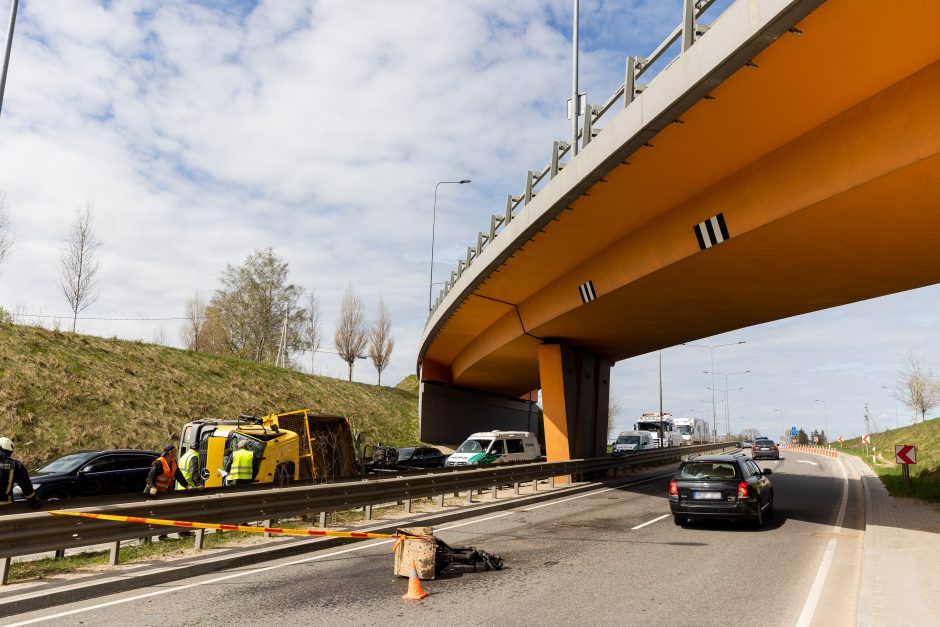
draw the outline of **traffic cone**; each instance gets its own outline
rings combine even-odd
[[[402,598],[406,600],[421,600],[429,594],[423,590],[417,574],[416,565],[413,560],[409,575],[409,585],[407,593]]]

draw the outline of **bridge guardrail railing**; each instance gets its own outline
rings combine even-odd
[[[222,523],[280,519],[375,505],[528,482],[559,476],[580,476],[620,468],[626,468],[687,455],[734,448],[735,443],[719,443],[648,451],[627,456],[611,455],[597,458],[490,467],[375,480],[312,485],[196,496],[91,507],[68,507],[68,501],[62,502],[62,508],[116,515],[175,520]],[[124,541],[164,533],[168,527],[126,522],[116,522],[52,515],[40,511],[0,516],[0,557],[7,565],[11,557]]]
[[[681,52],[686,50],[707,31],[707,26],[697,23],[699,19],[717,0],[683,0],[682,21],[654,50],[648,57],[630,56],[626,57],[625,80],[602,105],[587,104],[583,116],[583,124],[572,141],[581,143],[582,148],[601,132],[598,124],[608,111],[612,111],[620,100],[623,104],[621,108],[628,107],[647,86],[639,84],[639,79],[645,74],[681,39]],[[457,266],[443,286],[429,313],[429,319],[465,271],[483,251],[509,224],[516,215],[518,209],[528,204],[536,194],[541,183],[555,177],[565,165],[561,160],[570,154],[572,146],[570,142],[558,140],[553,142],[551,159],[548,165],[539,170],[531,170],[527,173],[524,191],[519,195],[508,194],[504,213],[492,214],[488,231],[479,231],[476,246],[468,246],[466,258],[458,260]]]

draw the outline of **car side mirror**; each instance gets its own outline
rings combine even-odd
[[[771,475],[772,473],[772,469],[768,469],[762,469],[761,474],[764,475]]]

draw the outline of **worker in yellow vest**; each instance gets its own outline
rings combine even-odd
[[[231,462],[228,478],[229,485],[246,485],[251,483],[254,475],[254,457],[251,451],[247,449],[247,441],[240,439],[236,450],[232,453]]]
[[[181,490],[194,487],[199,488],[203,487],[204,481],[200,472],[198,450],[194,447],[190,447],[179,459],[178,463],[179,469],[187,483],[176,482],[175,490]]]

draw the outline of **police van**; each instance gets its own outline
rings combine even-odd
[[[534,461],[540,457],[540,449],[536,436],[530,432],[518,431],[493,431],[472,433],[451,456],[446,460],[445,466],[485,465],[521,461]]]

